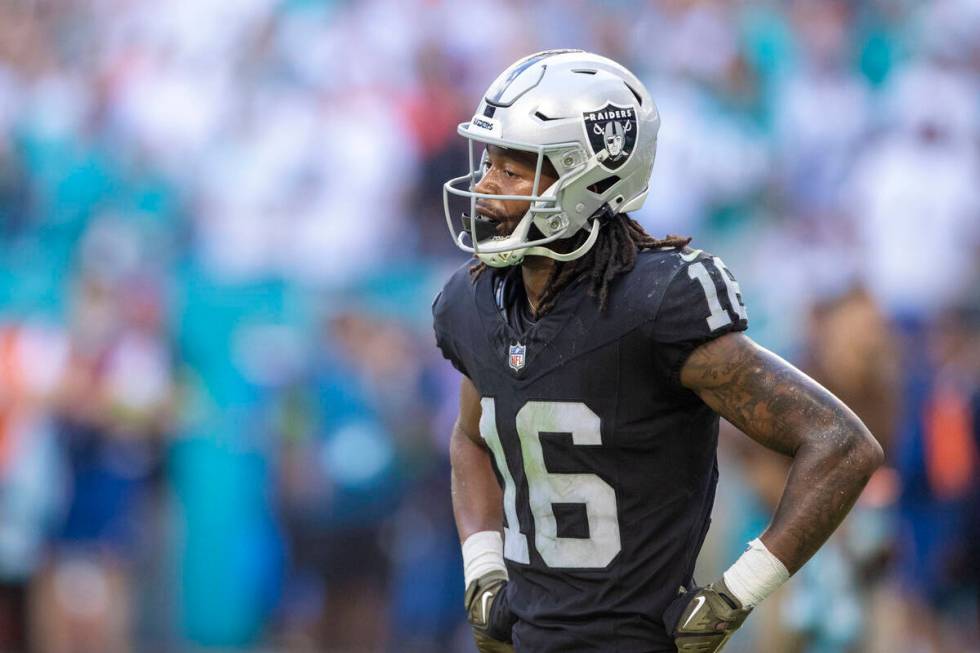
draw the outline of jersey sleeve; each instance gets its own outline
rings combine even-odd
[[[651,326],[655,363],[673,384],[679,385],[681,369],[691,352],[702,344],[727,333],[742,331],[748,328],[748,319],[738,282],[719,257],[699,252],[696,257],[685,261],[670,282]]]
[[[443,356],[459,371],[463,374],[469,376],[459,354],[454,341],[451,336],[450,317],[444,290],[437,295],[432,305],[433,321],[436,343]]]

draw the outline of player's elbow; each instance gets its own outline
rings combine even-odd
[[[868,478],[883,464],[885,459],[883,449],[879,443],[863,424],[859,424],[857,428],[852,429],[845,441],[842,453],[842,458],[864,478]]]

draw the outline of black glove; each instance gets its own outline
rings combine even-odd
[[[730,637],[742,624],[753,608],[745,608],[726,586],[722,578],[708,586],[690,591],[681,588],[678,595],[668,606],[664,613],[663,620],[668,633],[674,638],[679,653],[713,653],[721,650]]]
[[[465,591],[464,601],[469,621],[472,627],[478,650],[482,653],[514,653],[511,643],[511,631],[516,619],[510,611],[506,596],[507,577],[504,571],[492,571],[471,582]]]

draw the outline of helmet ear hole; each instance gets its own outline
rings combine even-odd
[[[610,188],[620,180],[619,176],[612,175],[596,182],[589,186],[588,185],[588,190],[598,195],[602,195]]]

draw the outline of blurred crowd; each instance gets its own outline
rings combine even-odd
[[[741,280],[754,339],[794,361],[850,404],[881,440],[889,457],[840,531],[806,568],[754,614],[729,650],[799,653],[938,653],[980,650],[980,454],[980,4],[973,0],[768,0],[736,3],[719,0],[497,0],[2,0],[0,21],[0,651],[91,652],[226,650],[461,653],[473,650],[463,621],[461,561],[449,501],[447,446],[459,377],[434,349],[428,306],[449,271],[464,261],[445,233],[440,184],[466,170],[465,150],[455,132],[496,74],[520,56],[551,47],[578,47],[611,56],[639,74],[659,105],[663,121],[650,198],[636,217],[654,234],[681,233],[722,257]],[[720,573],[764,527],[782,488],[788,463],[728,429],[719,452],[722,481],[701,573]]]

